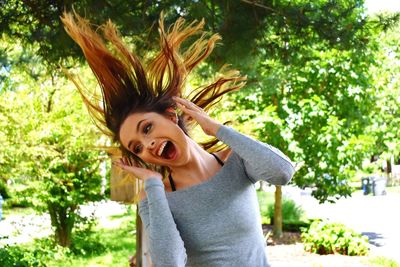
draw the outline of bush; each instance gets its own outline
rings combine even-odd
[[[101,243],[101,238],[97,235],[86,232],[80,232],[74,236],[74,242],[71,248],[65,248],[55,244],[53,239],[51,238],[36,239],[33,243],[21,245],[12,245],[14,246],[7,245],[1,248],[0,249],[0,267],[43,267],[48,266],[47,264],[52,261],[61,262],[65,262],[70,257],[76,255],[89,256],[103,253],[106,249],[105,245]]]
[[[3,180],[0,179],[0,194],[4,200],[10,198],[10,194],[6,184]]]
[[[9,196],[10,196],[6,203],[6,207],[11,208],[26,208],[35,206],[33,204],[35,195],[35,191],[38,190],[34,187],[29,187],[24,185],[20,185],[18,186],[13,186],[13,189],[9,190],[11,191]]]
[[[105,245],[102,242],[100,237],[99,234],[91,232],[75,232],[75,233],[72,238],[72,244],[70,248],[70,251],[75,255],[89,256],[94,255],[99,255],[103,253],[107,249]]]
[[[97,225],[97,218],[92,214],[88,216],[82,216],[79,214],[77,214],[73,232],[72,237],[72,241],[71,245],[70,250],[74,255],[83,255],[81,256],[90,255],[98,255],[104,252],[106,249],[105,245],[100,241],[101,239],[98,233],[94,232],[93,228]]]
[[[28,249],[22,248],[18,246],[14,246],[4,245],[6,246],[0,248],[0,262],[2,267],[29,267],[33,266],[38,267],[45,266],[40,260],[35,257],[34,253]]]
[[[283,197],[282,204],[282,219],[284,224],[289,223],[294,223],[301,222],[301,219],[304,215],[304,211],[301,206],[297,205],[292,199],[284,198]],[[271,217],[271,224],[273,224],[274,212],[274,203],[272,203],[268,205],[268,209],[267,214],[270,219]]]
[[[310,225],[309,229],[303,230],[302,236],[302,240],[304,244],[304,248],[306,251],[323,255],[328,254],[339,254],[352,256],[359,255],[366,255],[368,252],[368,238],[359,234],[339,223],[328,223],[321,221],[315,221]]]

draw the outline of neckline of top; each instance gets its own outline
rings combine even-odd
[[[166,190],[166,196],[179,195],[177,194],[182,193],[193,190],[196,188],[198,188],[206,185],[214,181],[217,177],[221,175],[225,169],[227,165],[229,165],[232,160],[234,152],[232,152],[231,155],[230,154],[228,158],[224,163],[224,164],[216,174],[215,174],[205,181],[185,188],[174,191],[168,192]]]

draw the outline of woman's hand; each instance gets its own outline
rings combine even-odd
[[[221,126],[222,124],[216,121],[209,116],[204,110],[193,103],[185,99],[177,97],[173,97],[176,102],[179,108],[189,117],[188,119],[192,118],[193,119],[197,121],[197,122],[206,134],[212,136],[216,136],[216,134],[218,130]]]
[[[132,164],[132,161],[125,157],[118,160],[113,161],[113,164],[128,172],[133,174],[136,177],[144,181],[148,179],[149,178],[158,178],[162,181],[162,176],[160,173],[144,168],[140,167],[135,163]]]

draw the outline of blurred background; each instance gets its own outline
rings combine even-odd
[[[136,253],[136,205],[111,201],[110,194],[111,161],[103,147],[111,144],[94,126],[74,86],[62,73],[62,67],[79,76],[89,90],[96,89],[96,81],[87,65],[79,48],[66,34],[59,19],[63,12],[74,10],[98,26],[110,19],[115,23],[130,48],[145,60],[158,49],[158,18],[163,10],[167,26],[181,16],[189,21],[205,19],[205,30],[222,35],[222,41],[205,63],[196,70],[188,84],[188,91],[215,77],[226,62],[249,78],[245,88],[224,98],[211,114],[220,121],[232,121],[232,128],[279,148],[296,163],[297,172],[288,187],[275,187],[265,184],[258,184],[261,213],[271,261],[276,266],[374,266],[399,266],[400,260],[395,252],[400,194],[400,50],[400,1],[352,0],[153,0],[95,0],[70,1],[36,0],[0,0],[0,266],[113,266],[128,266],[128,258]],[[338,263],[317,254],[333,254]],[[293,262],[289,262],[287,254],[293,252]],[[202,139],[201,133],[195,131],[194,137]]]

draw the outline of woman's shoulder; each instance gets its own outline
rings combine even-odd
[[[224,162],[226,162],[229,157],[232,153],[232,149],[228,147],[228,148],[225,149],[214,153],[216,156]]]

